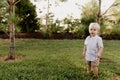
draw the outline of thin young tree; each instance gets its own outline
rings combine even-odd
[[[97,16],[97,21],[100,25],[101,19],[111,8],[116,7],[119,5],[120,5],[120,1],[119,0],[115,0],[112,4],[110,7],[109,5],[109,7],[105,12],[101,13],[101,5],[102,1],[100,0],[98,0],[98,10],[99,8]]]
[[[101,18],[101,0],[99,0],[99,9],[98,7],[99,11],[98,9],[97,19],[97,23],[100,24]]]
[[[46,21],[45,28],[45,32],[47,30],[49,26],[48,27],[49,23],[49,17],[50,11],[49,12],[50,8],[51,3],[50,5],[50,0],[46,0],[47,2],[47,6],[46,10],[47,8],[46,17]],[[60,2],[64,2],[68,0],[54,0]],[[36,2],[42,1],[40,0],[33,0]]]
[[[49,11],[50,5],[49,0],[47,0],[47,7],[46,20],[46,26],[45,30],[47,30],[49,23]]]
[[[46,28],[44,29],[48,30],[47,29],[49,26],[48,27],[49,23],[49,18],[50,10],[49,12],[50,8],[50,0],[47,0],[47,7],[46,20]],[[66,0],[56,0],[54,1],[64,2],[68,0]]]
[[[9,38],[10,42],[9,41],[10,46],[9,51],[8,59],[15,59],[15,28],[13,18],[14,20],[15,14],[15,4],[16,4],[21,0],[7,0],[7,1],[9,5],[9,11],[10,17],[8,23],[9,34]]]

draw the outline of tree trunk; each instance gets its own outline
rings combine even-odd
[[[45,32],[48,28],[49,20],[49,0],[48,1],[48,3],[46,16],[46,25]]]
[[[13,17],[11,21],[11,18],[8,23],[9,32],[9,36],[10,42],[9,43],[10,45],[8,58],[11,59],[15,59],[15,30],[14,26]],[[15,13],[15,9],[14,0],[7,0],[9,4],[9,10],[10,16],[14,17]]]
[[[99,10],[97,16],[97,23],[100,24],[101,20],[101,0],[99,0]]]
[[[9,59],[15,59],[15,38],[14,34],[15,36],[14,29],[14,23],[10,23],[9,25],[10,29],[9,37],[10,35],[9,40],[10,38],[10,44],[9,55],[9,57],[8,55]]]

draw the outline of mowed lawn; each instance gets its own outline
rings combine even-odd
[[[0,80],[93,80],[92,75],[93,75],[92,71],[90,74],[86,74],[86,64],[84,60],[82,58],[82,52],[84,40],[48,40],[30,39],[16,39],[16,46],[15,50],[16,56],[21,57],[13,61],[4,61],[1,59],[0,64]],[[101,62],[99,66],[99,76],[97,80],[113,80],[117,79],[119,80],[120,74],[120,41],[118,40],[104,40],[104,53],[103,51]],[[9,41],[4,39],[0,39],[0,56],[1,58],[3,57],[8,55],[9,49]]]

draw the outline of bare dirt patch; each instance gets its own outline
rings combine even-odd
[[[24,59],[22,58],[26,57],[22,55],[22,57],[20,54],[19,56],[15,56],[15,59],[9,59],[8,56],[0,56],[0,61],[3,62],[9,62],[20,61]]]

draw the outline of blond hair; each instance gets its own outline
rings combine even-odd
[[[90,23],[89,27],[89,31],[92,27],[98,28],[96,29],[100,30],[100,25],[97,23]]]

